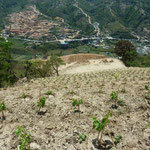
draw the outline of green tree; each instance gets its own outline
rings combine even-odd
[[[45,62],[46,61],[36,60],[29,60],[31,61],[26,61],[24,68],[25,70],[25,77],[26,77],[28,81],[33,78],[48,77],[52,75],[52,68],[50,62],[49,64],[49,60]]]
[[[9,85],[14,83],[17,79],[17,77],[16,77],[12,68],[11,60],[12,58],[10,53],[11,47],[12,44],[10,42],[6,42],[4,38],[0,37],[0,87],[4,86],[5,85]]]
[[[28,82],[31,78],[35,77],[36,73],[36,67],[33,63],[32,61],[26,61],[24,66],[25,72],[25,76],[27,79]]]
[[[55,55],[52,55],[50,58],[49,62],[51,65],[54,71],[56,72],[57,76],[59,76],[59,68],[60,66],[65,64],[63,60],[59,57]]]
[[[117,55],[122,57],[123,62],[126,64],[127,64],[127,61],[133,61],[137,55],[136,49],[134,45],[130,42],[126,40],[122,40],[120,41],[115,45],[115,49],[114,50]]]

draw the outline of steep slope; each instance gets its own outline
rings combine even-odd
[[[94,29],[88,22],[87,18],[82,14],[80,10],[79,10],[74,6],[75,2],[74,1],[66,0],[51,0],[46,0],[40,1],[42,0],[37,0],[35,4],[36,4],[37,7],[42,13],[52,17],[56,17],[58,16],[65,19],[66,22],[77,29],[79,29],[81,30],[81,34],[90,35],[93,33]]]
[[[145,34],[149,35],[150,27],[150,1],[148,0],[139,0],[141,1],[131,0],[104,0],[106,1],[100,0],[81,0],[80,3],[83,8],[87,10],[87,11],[93,18],[95,20],[99,22],[101,27],[105,29],[105,31],[109,31],[110,28],[112,31],[112,33],[117,31],[118,29],[124,31],[132,31],[132,30],[139,34]]]
[[[4,99],[8,110],[5,112],[6,120],[2,121],[0,118],[0,150],[16,150],[18,145],[17,138],[14,134],[14,132],[19,125],[23,125],[26,131],[31,134],[31,150],[39,149],[42,150],[72,150],[76,149],[87,150],[97,150],[97,132],[93,129],[92,117],[96,116],[100,121],[112,107],[112,117],[110,118],[110,122],[106,128],[103,137],[104,149],[114,147],[118,150],[131,150],[133,149],[138,150],[149,149],[150,144],[149,141],[150,129],[148,129],[148,122],[150,119],[150,101],[144,98],[147,93],[144,87],[146,85],[150,85],[149,79],[150,75],[150,68],[129,68],[127,69],[122,69],[92,73],[69,75],[64,75],[56,77],[41,79],[35,79],[28,83],[22,81],[16,86],[6,89],[1,89],[0,93],[1,99]],[[74,112],[72,104],[72,98],[79,99],[83,98],[83,103],[81,106],[82,113]],[[110,94],[112,91],[116,91],[123,104],[116,109],[113,107],[115,102],[110,99]],[[45,108],[41,108],[41,114],[37,114],[37,108],[36,104],[41,96],[45,96],[47,100]],[[78,133],[86,133],[87,137],[80,145],[78,141],[79,136]],[[115,144],[115,136],[119,135],[123,136],[119,144]],[[117,72],[119,75],[117,82],[114,76]],[[47,91],[52,91],[53,95],[46,95]],[[21,98],[25,92],[26,98]]]
[[[0,0],[0,28],[2,28],[7,22],[7,18],[6,20],[7,15],[13,12],[20,11],[23,9],[24,9],[25,5],[27,5],[29,1],[27,0]]]
[[[80,7],[91,16],[93,22],[98,22],[101,29],[102,29],[103,33],[107,33],[108,32],[115,36],[120,36],[121,33],[123,37],[125,37],[132,36],[131,31],[141,36],[150,36],[150,1],[148,0],[142,0],[138,1],[134,0],[104,0],[77,0],[73,1],[67,0],[62,1],[58,0],[52,1],[47,0],[41,1],[42,0],[37,0],[36,3],[39,10],[48,15],[53,16],[60,16],[67,20],[70,24],[76,27],[81,29],[85,32],[92,32],[92,28],[85,19],[85,16],[78,10],[73,5],[76,1],[78,2]]]
[[[150,37],[150,0],[138,0],[140,1],[134,0],[91,0],[49,0],[9,0],[3,1],[5,0],[0,0],[0,25],[2,26],[7,23],[5,18],[7,14],[12,12],[21,10],[26,6],[24,5],[30,4],[30,5],[34,3],[41,12],[49,16],[54,17],[60,17],[65,19],[69,24],[77,29],[81,30],[83,35],[91,35],[95,32],[93,26],[89,24],[88,20],[85,16],[81,11],[81,9],[91,17],[92,23],[97,22],[103,34],[104,33],[108,33],[114,36],[126,38],[127,37],[132,37],[132,34],[136,34],[142,36]],[[78,2],[80,9],[79,9],[73,5]]]

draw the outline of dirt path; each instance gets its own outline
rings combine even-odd
[[[77,0],[76,3],[73,5],[80,10],[83,14],[84,15],[88,18],[88,20],[89,24],[93,26],[95,30],[96,34],[97,38],[98,37],[100,36],[100,32],[99,23],[95,22],[96,23],[92,23],[91,18],[83,9],[79,7]]]

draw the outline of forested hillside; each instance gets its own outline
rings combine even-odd
[[[133,34],[137,34],[137,35],[150,37],[150,1],[148,0],[138,0],[140,1],[134,0],[31,0],[33,1],[25,0],[0,0],[0,25],[2,26],[5,22],[4,16],[5,18],[9,12],[20,10],[24,8],[25,4],[30,4],[34,3],[40,11],[41,12],[49,16],[54,17],[58,16],[64,18],[66,22],[77,29],[81,30],[83,34],[87,34],[88,35],[92,34],[94,30],[92,26],[89,24],[88,20],[85,16],[79,9],[74,6],[75,2],[78,2],[79,7],[81,7],[91,18],[93,23],[98,22],[101,29],[101,32],[106,33],[108,33],[114,36],[120,35],[120,32],[124,37],[129,36],[134,32]]]
[[[81,0],[77,0],[81,8],[90,15],[93,21],[93,22],[97,22],[100,23],[100,28],[101,28],[103,32],[107,33],[107,31],[112,34],[115,35],[119,34],[118,32],[126,33],[130,33],[130,31],[135,31],[135,33],[143,36],[144,35],[150,36],[150,1],[148,0],[139,0],[141,1],[133,0]],[[86,31],[87,32],[90,28],[87,21],[86,22],[85,17],[76,7],[72,6],[75,1],[69,0],[50,0],[52,1],[48,0],[40,1],[42,0],[37,0],[36,3],[39,10],[44,13],[50,16],[59,16],[65,18],[68,23],[79,28]]]
[[[52,17],[56,17],[58,16],[65,19],[66,22],[77,29],[81,30],[83,34],[90,35],[94,30],[94,29],[88,22],[87,18],[82,14],[80,10],[79,10],[74,6],[75,2],[76,1],[68,0],[50,0],[52,1],[48,0],[40,1],[42,0],[37,0],[36,3],[37,8],[43,13],[47,15]]]
[[[112,33],[113,33],[119,30],[120,31],[135,31],[136,33],[145,35],[145,34],[149,35],[150,31],[150,1],[148,0],[138,0],[140,1],[134,0],[88,0],[79,0],[80,2],[80,6],[89,13],[93,20],[99,22],[102,29],[106,31],[112,31]]]
[[[5,17],[12,12],[17,11],[21,11],[25,6],[28,2],[28,0],[0,0],[0,28],[1,28],[7,23],[7,19]]]

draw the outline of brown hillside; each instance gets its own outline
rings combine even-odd
[[[88,60],[95,59],[102,59],[107,57],[103,55],[93,54],[74,54],[72,55],[63,56],[61,57],[66,63],[79,62],[87,62]]]

